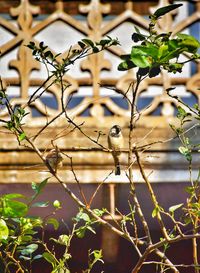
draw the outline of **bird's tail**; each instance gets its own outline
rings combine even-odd
[[[121,173],[120,165],[119,161],[119,157],[115,156],[114,160],[115,158],[115,175],[120,175]]]
[[[116,165],[115,170],[115,175],[120,175],[121,174],[120,165]]]

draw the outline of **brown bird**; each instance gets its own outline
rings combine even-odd
[[[110,130],[108,136],[108,143],[109,149],[112,149],[112,154],[114,159],[115,167],[115,175],[120,175],[121,173],[120,168],[120,164],[119,160],[121,152],[120,150],[122,149],[124,144],[123,137],[121,130],[121,127],[118,125],[114,125]]]
[[[46,156],[46,164],[56,173],[58,168],[62,166],[62,162],[63,158],[58,148],[57,147],[53,149],[48,152]]]

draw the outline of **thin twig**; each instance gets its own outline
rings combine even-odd
[[[105,178],[101,183],[99,183],[95,191],[89,201],[89,205],[88,203],[89,207],[91,207],[91,205],[100,188],[105,182],[113,172],[112,170]]]
[[[80,193],[83,199],[84,203],[86,207],[89,207],[89,205],[86,198],[81,186],[80,183],[79,179],[78,179],[73,167],[73,158],[68,155],[64,153],[62,154],[65,154],[67,157],[68,159],[69,157],[71,170],[72,171],[74,178],[77,183],[79,190]]]

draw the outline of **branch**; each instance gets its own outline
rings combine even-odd
[[[137,76],[137,80],[135,89],[133,85],[132,95],[131,112],[130,123],[130,127],[128,141],[129,145],[128,160],[128,177],[130,184],[131,192],[136,209],[143,225],[144,230],[147,238],[148,244],[151,244],[152,240],[151,241],[151,236],[148,225],[143,213],[139,202],[137,196],[136,192],[135,187],[133,176],[133,170],[132,166],[134,162],[133,159],[133,145],[134,147],[133,138],[134,120],[135,114],[134,116],[135,103],[140,82],[142,81],[142,78],[139,76]]]
[[[158,202],[154,193],[153,188],[152,188],[150,183],[144,171],[142,164],[140,160],[139,154],[137,150],[138,149],[135,149],[135,153],[137,161],[140,171],[141,174],[146,184],[151,197],[152,202],[154,206],[157,211],[156,213],[156,217],[160,226],[161,229],[164,237],[168,240],[170,240],[170,237],[169,237],[164,224],[161,216]]]

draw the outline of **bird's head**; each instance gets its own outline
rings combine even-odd
[[[111,127],[110,132],[111,136],[118,136],[121,132],[121,127],[118,125],[113,125],[115,126]]]

